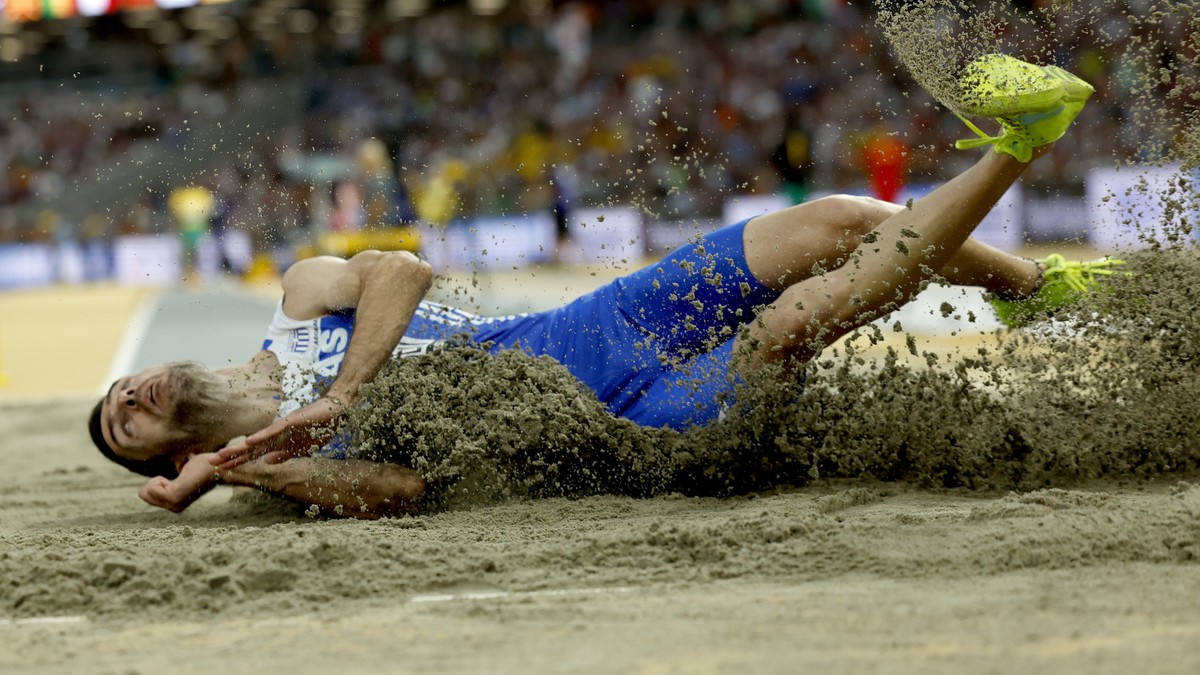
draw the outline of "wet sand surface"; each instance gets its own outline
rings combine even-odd
[[[1200,593],[1200,484],[1180,479],[1113,481],[1020,493],[919,489],[900,483],[833,481],[729,499],[665,496],[527,500],[377,522],[313,520],[288,504],[219,489],[181,515],[153,511],[136,500],[140,480],[83,451],[85,402],[5,406],[0,424],[4,439],[24,438],[21,450],[0,454],[0,670],[12,672],[203,672],[222,667],[232,672],[794,672],[802,668],[862,672],[1195,672],[1200,665]]]

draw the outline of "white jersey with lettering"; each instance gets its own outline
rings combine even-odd
[[[314,319],[298,320],[286,316],[280,300],[261,348],[273,352],[282,368],[282,395],[277,420],[316,400],[338,374],[354,330],[355,314],[353,309],[334,312]],[[409,329],[393,350],[394,357],[409,357],[425,354],[455,335],[473,336],[475,326],[488,320],[450,307],[429,302],[421,302],[410,322]]]

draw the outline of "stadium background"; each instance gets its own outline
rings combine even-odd
[[[139,348],[171,314],[155,314],[158,303],[189,303],[180,296],[244,279],[243,290],[278,293],[271,284],[294,259],[316,253],[349,254],[365,247],[418,249],[449,281],[445,299],[486,313],[543,309],[716,226],[832,192],[870,194],[898,202],[918,196],[968,164],[974,155],[949,149],[967,130],[911,80],[871,21],[869,3],[827,0],[745,2],[341,1],[220,2],[186,6],[190,0],[54,2],[0,2],[0,292],[0,397],[92,392],[130,365],[148,363]],[[1076,125],[1091,142],[1066,145],[1035,165],[977,230],[977,236],[1008,251],[1070,242],[1084,253],[1138,243],[1125,213],[1156,214],[1162,208],[1139,183],[1171,180],[1172,168],[1121,170],[1114,157],[1153,163],[1168,134],[1118,103],[1135,91],[1141,67],[1122,50],[1145,32],[1113,3],[1090,22],[1105,29],[1063,26],[1058,61],[1096,83],[1104,104],[1089,106]],[[239,359],[261,330],[255,321],[204,360],[215,366]],[[245,292],[207,301],[203,324],[242,314]],[[197,351],[182,344],[173,352],[149,348],[151,357],[175,360]],[[1004,39],[1022,45],[1030,25],[1014,21]],[[949,326],[908,321],[916,332],[954,332]],[[78,354],[87,369],[64,365],[63,353]],[[915,307],[908,319],[935,315]]]
[[[199,265],[206,273],[269,274],[314,251],[346,253],[366,245],[421,247],[441,269],[620,259],[655,254],[716,225],[830,192],[852,192],[901,201],[960,171],[973,155],[947,151],[965,129],[910,80],[868,18],[865,3],[825,0],[745,2],[550,2],[546,0],[233,2],[164,10],[147,1],[28,2],[9,0],[0,16],[0,288],[117,279],[124,283],[174,284],[182,277],[177,236],[182,228],[204,238]],[[1114,157],[1152,161],[1155,144],[1119,104],[1136,84],[1132,64],[1104,56],[1139,36],[1115,3],[1096,22],[1107,30],[1063,35],[1060,62],[1096,84],[1107,104],[1088,107],[1077,125],[1097,143],[1071,144],[1036,166],[981,236],[1004,248],[1072,238],[1106,248],[1127,238],[1117,218],[1098,211],[1101,196],[1136,180],[1111,171]],[[160,0],[165,7],[185,6],[190,0]]]

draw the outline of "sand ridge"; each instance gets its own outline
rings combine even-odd
[[[730,499],[694,498],[673,494],[638,500],[607,496],[529,500],[384,521],[325,521],[303,517],[299,508],[265,497],[235,498],[216,494],[179,516],[142,509],[131,496],[135,482],[88,459],[72,470],[61,470],[62,456],[26,473],[23,488],[6,490],[3,502],[0,604],[13,616],[77,615],[170,620],[216,612],[234,617],[265,612],[311,613],[328,607],[389,604],[419,593],[496,589],[515,591],[593,587],[653,587],[707,583],[719,579],[806,582],[858,574],[906,580],[991,576],[1024,569],[1076,569],[1131,563],[1191,564],[1200,557],[1200,486],[1183,480],[1109,482],[1074,488],[1012,493],[916,490],[908,485],[831,481],[803,490],[787,490]]]
[[[266,497],[234,498],[223,487],[179,516],[148,509],[133,496],[139,482],[86,451],[84,435],[36,423],[82,412],[85,404],[8,407],[0,431],[23,430],[32,452],[0,459],[0,618],[79,617],[70,623],[0,624],[0,667],[28,672],[119,671],[130,663],[196,673],[214,661],[297,672],[464,671],[522,672],[568,667],[598,672],[658,672],[665,670],[788,672],[799,664],[838,669],[888,660],[895,668],[927,672],[985,668],[999,657],[1030,672],[1063,672],[1097,665],[1185,673],[1200,663],[1194,644],[1200,625],[1196,594],[1179,591],[1200,582],[1200,478],[1123,479],[1023,492],[918,488],[905,483],[824,479],[809,486],[730,498],[593,496],[512,501],[419,516],[368,522],[309,518],[297,507]]]

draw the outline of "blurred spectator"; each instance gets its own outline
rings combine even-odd
[[[173,189],[168,199],[168,207],[176,220],[182,245],[185,281],[192,285],[199,284],[198,265],[198,255],[200,242],[209,231],[209,218],[214,208],[214,199],[212,193],[207,189],[198,185]]]
[[[789,116],[789,122],[786,126],[771,158],[772,163],[782,179],[782,188],[794,204],[799,204],[807,199],[813,165],[812,144],[812,137],[801,121],[799,114],[794,113]]]
[[[108,220],[102,215],[94,213],[85,217],[81,223],[79,235],[83,260],[83,280],[88,281],[102,281],[110,278],[113,271],[113,253],[110,244],[111,233]]]
[[[861,158],[871,196],[885,201],[896,202],[906,183],[909,158],[909,147],[897,133],[890,132],[881,121],[867,132],[861,146]]]
[[[243,139],[231,136],[239,160],[220,170],[206,223],[189,219],[184,230],[249,232],[256,253],[285,259],[317,235],[421,221],[444,228],[453,218],[546,211],[554,214],[564,237],[567,210],[580,206],[635,205],[653,216],[673,220],[719,217],[725,199],[740,193],[787,192],[795,202],[826,191],[861,191],[866,184],[879,198],[895,200],[904,182],[938,182],[959,171],[970,153],[945,153],[954,139],[969,133],[917,86],[894,60],[863,4],[840,0],[771,0],[759,3],[608,0],[606,2],[513,3],[495,17],[473,15],[464,3],[434,3],[430,13],[412,19],[388,15],[387,2],[352,27],[337,31],[308,9],[287,20],[234,30],[223,42],[181,29],[176,40],[152,51],[153,58],[126,58],[122,63],[143,65],[143,82],[116,86],[22,87],[0,97],[0,239],[33,236],[33,213],[69,193],[72,183],[125,162],[140,141],[152,140],[145,164],[202,163],[192,130],[196,117],[218,120],[247,107],[245,101],[269,101],[280,79],[303,82],[297,104],[282,111],[289,117],[269,134]],[[1078,187],[1088,169],[1116,158],[1155,159],[1179,131],[1162,116],[1185,118],[1177,108],[1192,100],[1171,49],[1184,49],[1189,37],[1182,23],[1161,22],[1163,46],[1153,64],[1137,49],[1155,27],[1130,20],[1121,1],[1088,8],[1086,20],[1018,21],[996,30],[1008,45],[1060,45],[1057,53],[1038,55],[1078,71],[1098,87],[1097,104],[1085,108],[1077,124],[1104,143],[1080,143],[1056,150],[1026,174],[1029,182],[1068,182]],[[172,175],[170,188],[151,178],[112,208],[130,215],[116,224],[120,232],[168,232],[165,194],[201,178]],[[100,36],[88,48],[99,49],[101,38],[126,44],[133,55],[145,56],[146,36],[129,31]],[[1174,64],[1176,75],[1145,86],[1147,68]]]
[[[218,264],[223,271],[240,275],[245,271],[237,261],[235,256],[231,256],[227,244],[227,233],[233,226],[232,219],[239,200],[235,174],[231,171],[224,171],[218,178],[216,188],[211,194],[212,202],[211,211],[208,216],[208,232],[212,233]]]

